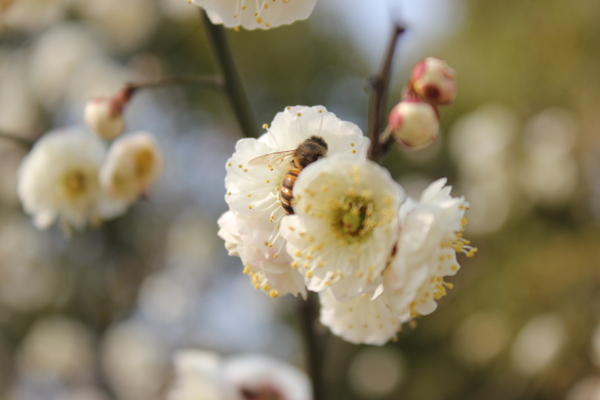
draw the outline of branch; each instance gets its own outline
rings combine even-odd
[[[308,298],[305,300],[299,297],[297,300],[297,311],[299,319],[301,333],[303,338],[305,350],[304,352],[306,359],[305,361],[311,378],[313,393],[313,400],[325,400],[326,396],[324,378],[324,355],[326,336],[316,332],[318,314],[319,310],[318,295],[312,292],[308,292]]]
[[[26,138],[14,135],[4,133],[0,132],[0,138],[10,140],[15,142],[24,147],[28,149],[28,150],[32,148],[35,143],[35,140],[33,140]]]
[[[202,10],[202,17],[208,40],[211,46],[223,79],[223,87],[239,125],[246,137],[258,137],[257,124],[237,68],[228,42],[225,28],[221,25],[215,25],[211,23],[204,10]]]
[[[387,97],[387,92],[389,87],[391,67],[399,38],[405,32],[405,28],[395,23],[392,33],[390,41],[379,72],[370,82],[371,90],[372,90],[369,107],[369,118],[368,135],[371,140],[371,144],[369,150],[369,158],[375,160],[383,155],[381,144],[379,142],[379,138],[381,131],[382,121],[384,117],[384,109]]]

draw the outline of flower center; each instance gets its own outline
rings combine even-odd
[[[137,178],[141,179],[146,178],[152,169],[154,162],[154,156],[151,150],[146,148],[141,150],[136,153],[135,158],[135,173]]]
[[[86,175],[82,171],[78,170],[73,170],[66,173],[63,177],[63,187],[67,195],[70,199],[74,199],[82,195],[86,191],[88,184]]]
[[[344,196],[338,200],[335,200],[331,206],[333,212],[333,216],[331,224],[332,230],[338,239],[354,242],[361,240],[370,234],[375,224],[375,215],[373,202],[368,198],[364,196],[351,196]]]

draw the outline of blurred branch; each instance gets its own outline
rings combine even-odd
[[[28,149],[31,149],[35,143],[35,140],[33,140],[26,138],[14,135],[4,133],[0,132],[0,138],[10,140],[15,142]]]
[[[215,25],[211,23],[204,10],[202,10],[202,18],[206,33],[216,59],[223,81],[223,87],[238,122],[245,137],[258,137],[257,124],[237,68],[227,38],[226,29],[221,25]]]
[[[126,88],[133,91],[145,88],[152,88],[179,84],[184,83],[190,83],[209,86],[217,88],[224,88],[223,80],[219,76],[201,75],[197,76],[193,75],[183,75],[179,76],[165,77],[145,82],[133,83],[127,83]]]
[[[369,158],[373,160],[377,159],[383,155],[383,148],[379,141],[384,114],[388,88],[389,88],[391,67],[399,38],[405,31],[404,27],[396,23],[394,26],[389,44],[379,72],[370,82],[371,90],[371,94],[369,108],[369,118],[368,135],[371,140],[371,144],[369,150]]]
[[[309,374],[311,378],[313,393],[313,400],[325,400],[326,396],[324,378],[324,357],[326,341],[326,333],[322,334],[318,332],[317,320],[319,310],[318,295],[312,292],[308,292],[308,296],[306,300],[299,298],[297,300],[297,311],[299,319],[301,333],[304,341],[306,362]]]

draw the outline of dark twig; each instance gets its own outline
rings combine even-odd
[[[313,390],[313,400],[325,400],[326,396],[324,378],[324,358],[325,342],[326,338],[325,334],[319,334],[317,323],[319,308],[318,295],[310,291],[306,300],[299,298],[297,300],[297,310],[301,333],[304,341],[306,362],[309,374],[311,378]]]
[[[384,116],[385,106],[390,80],[391,67],[399,38],[405,31],[405,27],[395,24],[388,47],[379,72],[370,82],[371,90],[371,94],[369,108],[369,118],[368,135],[371,140],[371,146],[369,150],[369,158],[375,160],[383,155],[382,147],[378,140],[382,130],[382,123]]]
[[[189,83],[209,86],[216,88],[221,88],[224,86],[223,81],[220,77],[216,76],[203,75],[199,76],[193,75],[183,75],[179,76],[165,77],[145,82],[135,82],[129,83],[125,86],[131,90],[136,90],[146,88],[152,88],[164,86],[175,85],[183,83]]]
[[[203,9],[202,14],[203,23],[219,69],[223,79],[223,87],[238,122],[243,132],[245,137],[258,137],[258,127],[239,73],[232,55],[225,28],[221,25],[213,25]]]
[[[31,149],[35,143],[35,140],[30,139],[14,135],[4,133],[0,132],[0,138],[10,140],[15,142],[24,147],[28,149]]]

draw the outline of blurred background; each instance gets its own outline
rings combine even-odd
[[[475,259],[462,259],[462,271],[452,280],[455,286],[435,313],[404,329],[396,342],[382,347],[354,346],[332,337],[326,369],[335,399],[411,399],[418,400],[535,399],[600,400],[600,2],[593,0],[370,0],[320,0],[310,20],[264,32],[228,32],[259,123],[269,123],[286,105],[323,105],[342,118],[366,128],[368,78],[376,73],[394,17],[406,22],[409,29],[401,41],[394,72],[389,107],[396,101],[414,63],[429,54],[444,58],[458,71],[459,95],[455,104],[442,110],[442,135],[432,147],[416,152],[394,148],[382,162],[413,197],[439,177],[448,176],[455,195],[465,195],[472,205],[466,235],[480,249]],[[224,166],[241,134],[222,94],[211,88],[193,85],[140,91],[126,110],[127,131],[152,131],[165,152],[166,172],[147,200],[136,204],[126,216],[66,240],[58,228],[38,232],[21,209],[16,193],[16,171],[26,150],[12,142],[0,139],[0,400],[152,400],[162,398],[172,373],[171,356],[185,346],[211,349],[224,353],[263,352],[302,366],[302,355],[290,296],[274,300],[252,289],[237,258],[228,257],[217,234],[216,219],[224,210]],[[197,8],[183,0],[0,0],[0,132],[33,138],[54,127],[82,125],[84,104],[90,96],[112,95],[127,82],[178,74],[207,74],[215,71]]]

